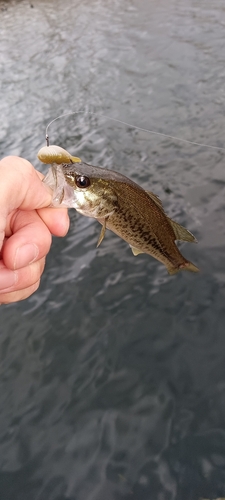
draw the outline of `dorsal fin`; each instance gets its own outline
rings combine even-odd
[[[164,212],[164,211],[161,200],[160,200],[158,196],[153,193],[149,191],[146,191],[146,192],[148,195],[160,209]]]
[[[181,240],[190,242],[194,242],[197,243],[197,241],[193,234],[185,228],[179,224],[168,217],[167,218],[173,229],[175,235],[175,239],[177,240]]]
[[[171,225],[175,235],[175,239],[184,241],[193,242],[197,243],[197,240],[192,233],[182,226],[176,222],[171,219],[167,216],[167,219],[170,224]],[[155,203],[160,209],[164,214],[164,207],[163,209],[162,203],[158,196],[153,193],[149,191],[145,191],[148,195]]]

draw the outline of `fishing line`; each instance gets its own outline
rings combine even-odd
[[[150,130],[136,126],[115,118],[110,117],[106,115],[97,113],[98,112],[90,112],[85,110],[81,110],[79,111],[75,111],[62,114],[57,117],[50,122],[49,123],[46,128],[46,142],[48,147],[49,145],[49,139],[48,130],[51,124],[55,122],[57,120],[64,117],[71,115],[82,113],[94,115],[103,118],[116,122],[140,131],[147,132],[147,133],[172,139],[178,141],[197,146],[213,149],[225,151],[225,148],[216,146],[208,145],[201,143],[191,141],[181,138],[162,133],[155,131]]]

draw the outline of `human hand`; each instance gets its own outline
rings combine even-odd
[[[10,156],[0,160],[0,303],[8,303],[18,301],[28,297],[37,290],[45,263],[45,258],[51,246],[52,235],[63,236],[68,232],[69,220],[66,209],[59,209],[47,208],[51,202],[51,193],[48,187],[41,182],[43,175],[35,170],[27,160],[14,156]]]

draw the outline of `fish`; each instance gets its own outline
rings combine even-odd
[[[74,208],[82,215],[96,219],[102,226],[97,244],[97,248],[105,238],[106,229],[109,229],[129,244],[134,255],[146,253],[165,265],[170,276],[182,270],[198,272],[198,268],[181,254],[175,242],[176,240],[191,242],[198,242],[193,234],[178,223],[168,217],[158,196],[150,191],[146,190],[127,177],[113,170],[91,165],[79,159],[73,160],[72,155],[61,152],[60,160],[53,163],[43,181],[53,190],[52,206],[63,206],[69,208]],[[45,163],[52,163],[52,154],[49,146],[39,151],[38,156]]]

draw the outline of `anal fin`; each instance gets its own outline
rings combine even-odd
[[[130,245],[130,247],[134,256],[136,256],[142,253],[144,253],[143,251],[137,248]]]

